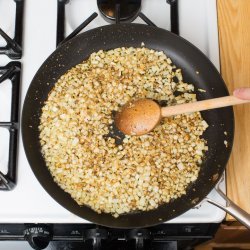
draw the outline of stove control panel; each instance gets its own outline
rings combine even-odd
[[[39,250],[42,249],[49,249],[53,250],[62,249],[118,249],[147,249],[171,249],[176,250],[180,248],[193,247],[199,243],[202,243],[210,239],[212,239],[220,224],[163,224],[153,227],[138,229],[117,229],[104,227],[89,223],[87,224],[0,224],[0,240],[15,241],[27,241],[33,249]]]

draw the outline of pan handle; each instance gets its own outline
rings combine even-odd
[[[226,201],[226,206],[223,205],[207,197],[206,200],[208,202],[222,209],[231,215],[236,219],[250,230],[250,214],[245,211],[238,206],[231,200],[226,196],[220,188],[220,184],[224,178],[223,176],[221,180],[216,186],[215,189],[220,196]]]

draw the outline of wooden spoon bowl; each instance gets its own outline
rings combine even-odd
[[[141,135],[149,133],[150,131],[154,129],[156,125],[160,122],[161,118],[161,107],[157,103],[152,100],[148,99],[140,99],[133,102],[127,103],[122,109],[115,117],[115,123],[118,129],[125,134],[132,135]]]

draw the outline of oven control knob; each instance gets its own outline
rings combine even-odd
[[[84,234],[84,238],[86,241],[91,240],[92,240],[92,249],[94,250],[99,249],[103,249],[103,243],[108,240],[109,234],[107,230],[106,229],[102,229],[94,228],[95,229],[90,229],[86,230]]]
[[[24,231],[24,239],[28,241],[28,242],[33,249],[37,249],[37,250],[41,249],[45,249],[48,245],[49,243],[52,239],[52,234],[50,228],[46,225],[35,225],[27,227]]]
[[[133,229],[129,230],[126,237],[128,242],[129,249],[137,249],[135,250],[143,249],[141,250],[148,249],[152,249],[151,242],[151,232],[147,229]]]

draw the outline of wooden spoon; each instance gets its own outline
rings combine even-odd
[[[115,119],[115,124],[119,130],[125,134],[130,135],[141,135],[146,134],[154,129],[163,117],[167,117],[181,114],[194,112],[236,105],[250,102],[250,100],[243,100],[238,98],[234,96],[228,96],[189,103],[166,107],[160,107],[155,101],[148,99],[141,99],[131,102],[126,105],[116,114]]]

